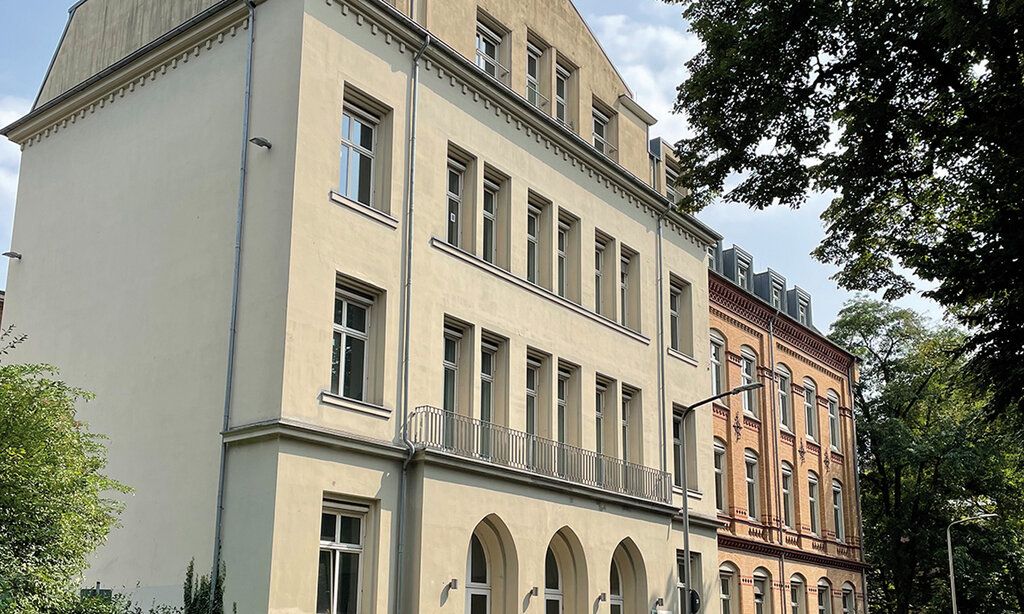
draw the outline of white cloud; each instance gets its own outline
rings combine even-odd
[[[10,244],[14,213],[21,153],[18,146],[4,138],[0,138],[0,250],[6,251]],[[0,127],[8,125],[28,112],[32,102],[23,98],[7,96],[0,96]],[[6,287],[7,260],[0,261],[0,288]]]

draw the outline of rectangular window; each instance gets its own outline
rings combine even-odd
[[[476,54],[477,66],[487,74],[500,81],[505,82],[509,71],[501,64],[502,41],[503,37],[494,29],[482,23],[478,23],[476,37]]]
[[[334,312],[331,389],[333,394],[360,401],[367,401],[367,383],[370,361],[369,355],[370,313],[374,303],[374,298],[351,288],[339,287],[336,292]]]
[[[561,123],[571,127],[571,121],[569,101],[569,92],[571,75],[571,71],[563,66],[562,64],[558,64],[556,68],[555,89],[555,118]]]
[[[737,284],[746,290],[750,290],[749,265],[741,262],[737,264]]]
[[[808,306],[806,302],[800,299],[798,306],[798,320],[801,324],[806,325],[808,324]]]
[[[595,241],[594,274],[594,289],[595,311],[597,313],[603,315],[605,310],[603,297],[604,289],[604,264],[606,244],[599,236]]]
[[[830,439],[830,443],[832,450],[841,451],[841,426],[839,414],[838,399],[830,395],[828,398],[829,419]]]
[[[710,358],[712,385],[713,395],[720,395],[724,390],[724,371],[723,366],[724,344],[724,340],[713,333],[711,338],[710,347]]]
[[[621,248],[620,265],[619,292],[620,314],[620,324],[634,330],[638,329],[639,315],[637,311],[636,294],[638,287],[634,280],[635,275],[634,270],[637,259],[635,253],[624,246]]]
[[[528,357],[526,371],[526,405],[525,409],[526,427],[526,432],[530,435],[537,435],[538,391],[540,362]]]
[[[493,421],[494,415],[496,387],[495,377],[498,349],[497,345],[485,341],[481,346],[480,381],[480,418],[481,423],[479,452],[482,457],[489,458],[491,454],[491,429],[490,425]]]
[[[694,412],[676,408],[673,414],[673,454],[674,470],[673,474],[675,486],[695,491],[698,489],[698,479],[696,445],[696,416]]]
[[[614,151],[610,138],[610,117],[596,107],[593,110],[593,141],[595,149],[600,153],[607,156],[611,156]]]
[[[801,599],[802,584],[795,580],[791,580],[790,593],[790,604],[791,614],[802,614]]]
[[[530,103],[538,108],[542,108],[547,105],[548,101],[542,92],[541,83],[541,63],[542,51],[536,46],[528,42],[527,47],[526,76],[527,84],[527,97]]]
[[[717,254],[717,248],[714,244],[707,247],[708,257],[708,268],[714,271],[718,271]]]
[[[702,573],[701,554],[696,552],[690,552],[689,575],[690,585],[699,595],[702,591]],[[683,607],[684,599],[687,599],[685,552],[683,551],[677,551],[677,587],[680,604],[680,612],[683,612]]]
[[[724,571],[720,573],[720,588],[721,610],[721,614],[732,614],[732,602],[731,598],[732,594],[732,574]]]
[[[818,441],[819,427],[818,429],[817,392],[813,383],[808,380],[804,384],[804,402],[807,437],[814,441]]]
[[[842,597],[842,614],[856,614],[855,597],[854,592],[848,589],[844,589]]]
[[[375,207],[375,163],[380,117],[353,105],[347,105],[343,108],[340,162],[340,179],[339,190],[341,195],[349,199],[371,207]]]
[[[632,410],[631,406],[633,399],[633,392],[624,388],[622,393],[621,414],[621,423],[620,421],[621,436],[620,447],[622,460],[627,461],[631,461],[631,451],[629,443],[630,437],[630,425],[632,418]]]
[[[778,386],[779,404],[780,420],[781,425],[785,430],[793,431],[791,388],[791,376],[788,371],[783,371],[781,365],[777,373],[779,383]]]
[[[558,371],[557,391],[556,400],[556,441],[561,444],[567,443],[567,428],[569,416],[569,384],[572,373],[561,366]]]
[[[746,386],[755,383],[756,359],[752,354],[746,353],[741,354],[741,385]],[[742,395],[742,403],[744,412],[751,415],[757,416],[757,390],[752,389],[745,391]]]
[[[751,453],[747,453],[745,460],[745,474],[748,514],[750,518],[755,520],[759,518],[759,493],[758,464],[757,457]]]
[[[560,219],[557,234],[557,294],[563,298],[567,296],[570,276],[568,256],[570,225],[566,222]]]
[[[784,289],[780,286],[773,283],[771,287],[771,306],[777,309],[782,309],[782,300]]]
[[[692,292],[690,284],[678,278],[672,278],[670,283],[669,304],[669,344],[672,349],[690,356],[693,355],[692,298]]]
[[[527,225],[527,280],[532,283],[539,284],[540,257],[540,243],[541,213],[540,209],[532,205],[528,206]]]
[[[819,494],[819,486],[817,478],[811,474],[808,481],[809,522],[810,532],[815,535],[819,535],[819,504],[818,500]]]
[[[484,182],[483,205],[483,232],[482,243],[484,260],[494,265],[497,261],[498,228],[499,220],[498,216],[499,198],[499,184],[486,178]]]
[[[453,159],[449,158],[447,170],[447,197],[448,201],[447,242],[451,245],[462,248],[462,216],[465,176],[466,166]]]
[[[842,487],[838,482],[834,482],[832,491],[833,513],[833,520],[835,528],[836,539],[841,542],[845,541],[845,530],[843,508],[843,500]]]
[[[791,528],[794,526],[793,521],[794,514],[793,497],[793,469],[784,465],[782,469],[782,477],[783,517],[784,527]]]
[[[446,326],[444,335],[443,378],[443,408],[445,412],[452,414],[456,413],[458,409],[458,380],[460,345],[462,338],[462,332]]]
[[[598,454],[603,454],[604,436],[603,420],[605,404],[605,399],[607,392],[607,385],[599,381],[596,388],[595,419],[595,452]]]
[[[364,548],[365,509],[354,506],[332,506],[324,507],[321,518],[316,614],[355,614],[359,609],[361,560]]]
[[[714,462],[715,484],[715,496],[716,510],[720,513],[724,513],[727,505],[726,494],[726,480],[725,476],[726,456],[726,450],[723,444],[717,441],[714,443]]]
[[[670,165],[666,163],[665,168],[666,172],[665,189],[666,196],[673,205],[680,200],[680,196],[677,185],[679,180],[679,173]]]

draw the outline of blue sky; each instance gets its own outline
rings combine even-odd
[[[642,105],[660,120],[651,133],[672,142],[687,134],[686,118],[671,113],[675,89],[685,76],[683,62],[700,50],[699,41],[687,31],[678,7],[655,0],[576,0],[577,5]],[[802,209],[775,208],[757,212],[737,206],[717,205],[698,216],[725,236],[725,246],[735,243],[753,254],[758,271],[769,266],[787,277],[788,282],[802,287],[813,295],[816,326],[825,330],[849,295],[829,279],[836,269],[814,261],[809,255],[825,232],[819,218],[827,203],[827,197],[813,195]],[[66,20],[70,0],[0,0],[0,127],[26,113],[35,97]],[[19,149],[0,136],[0,252],[9,248],[17,180]],[[901,303],[938,317],[939,311],[932,301],[910,296]],[[6,287],[7,259],[0,259],[0,288]]]

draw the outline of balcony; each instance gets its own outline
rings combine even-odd
[[[408,426],[408,436],[416,444],[422,447],[519,471],[665,504],[671,504],[671,478],[668,473],[527,433],[489,422],[474,419],[433,407],[419,407],[411,414]]]

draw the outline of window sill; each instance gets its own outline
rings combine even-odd
[[[396,230],[399,224],[399,220],[386,213],[364,204],[350,199],[332,190],[329,193],[330,202],[344,206],[370,219],[389,227]]]
[[[576,303],[525,279],[517,276],[496,265],[487,262],[477,256],[452,245],[434,236],[430,241],[433,247],[460,260],[494,275],[587,318],[635,340],[645,344],[651,343],[649,338],[587,309]]]
[[[382,406],[343,397],[326,390],[322,390],[319,394],[318,400],[321,404],[356,412],[380,418],[389,419],[393,413],[392,409]]]
[[[696,367],[699,366],[698,361],[693,357],[673,348],[669,347],[667,350],[668,355],[681,361]]]

